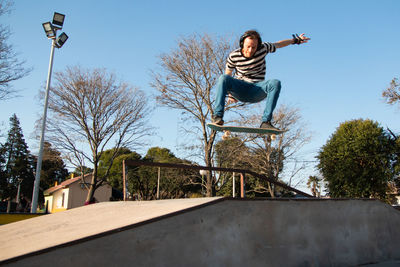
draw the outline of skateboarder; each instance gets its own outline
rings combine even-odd
[[[281,48],[293,44],[302,44],[307,42],[311,39],[303,35],[292,34],[293,38],[279,41],[274,43],[262,42],[260,35],[256,30],[248,30],[240,38],[240,47],[229,54],[226,65],[225,74],[221,75],[216,85],[216,99],[214,105],[213,123],[219,125],[223,125],[223,119],[226,95],[229,95],[228,103],[234,103],[238,101],[253,103],[259,102],[266,98],[266,104],[261,123],[260,128],[264,128],[277,129],[271,124],[272,114],[276,106],[281,88],[281,82],[275,79],[265,80],[266,68],[265,58],[268,53],[274,53],[277,48]]]

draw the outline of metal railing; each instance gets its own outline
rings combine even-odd
[[[218,171],[239,173],[241,178],[240,183],[241,198],[245,198],[245,178],[246,174],[248,174],[258,178],[269,182],[275,185],[288,190],[296,193],[303,196],[313,198],[313,196],[297,189],[289,186],[288,185],[270,178],[264,175],[256,173],[252,171],[244,169],[228,168],[217,167],[213,167],[183,164],[167,163],[151,162],[135,160],[123,160],[123,176],[124,200],[126,200],[126,166],[146,166],[168,168],[186,169],[197,170]]]

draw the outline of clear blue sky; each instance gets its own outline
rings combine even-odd
[[[9,42],[33,70],[30,75],[14,83],[14,87],[20,91],[21,97],[0,103],[0,120],[3,124],[0,128],[3,134],[8,130],[10,117],[14,112],[19,117],[26,140],[32,152],[36,153],[38,141],[31,138],[34,128],[34,123],[43,111],[43,107],[38,102],[38,90],[45,85],[49,60],[51,42],[45,36],[41,24],[52,19],[54,11],[66,14],[64,30],[70,37],[62,49],[55,50],[54,71],[63,71],[66,66],[80,65],[84,67],[103,67],[114,72],[122,79],[139,87],[150,95],[155,92],[149,85],[151,70],[157,67],[157,56],[175,48],[178,37],[196,33],[207,33],[224,36],[231,35],[236,39],[247,29],[257,29],[262,35],[263,40],[272,42],[290,38],[292,33],[305,33],[312,39],[308,44],[284,48],[268,56],[267,77],[281,79],[283,86],[279,102],[300,108],[302,117],[313,134],[312,142],[301,150],[305,160],[313,160],[319,148],[325,143],[341,122],[358,118],[371,119],[399,133],[399,109],[385,104],[381,96],[382,91],[388,86],[392,78],[400,76],[399,29],[400,0],[354,0],[322,1],[318,0],[290,1],[224,1],[182,1],[177,0],[161,1],[104,1],[92,0],[80,1],[16,0],[11,14],[1,17],[1,22],[10,26],[13,34]],[[151,123],[159,129],[158,137],[153,138],[152,146],[168,147],[178,156],[182,156],[176,148],[179,138],[177,130],[179,112],[158,108],[154,113]],[[315,175],[315,171],[311,166],[306,175]]]

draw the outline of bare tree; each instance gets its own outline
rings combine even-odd
[[[278,128],[288,130],[282,134],[277,135],[275,141],[269,136],[258,135],[250,139],[246,142],[250,149],[250,153],[245,159],[251,168],[259,173],[263,174],[277,181],[279,180],[284,167],[290,161],[297,161],[296,154],[302,146],[310,141],[311,135],[306,130],[302,122],[299,110],[282,104],[274,113],[274,121]],[[257,181],[254,191],[258,193],[268,192],[274,198],[275,192],[273,187],[269,182],[261,181]],[[255,123],[260,115],[251,115],[241,122],[246,125],[252,125],[253,122],[255,128],[257,126]],[[303,163],[299,165],[295,165],[296,169],[293,173],[294,175],[306,167]],[[293,177],[289,177],[287,182],[290,186]]]
[[[70,67],[64,72],[55,73],[55,84],[52,88],[49,100],[48,135],[54,145],[69,155],[71,159],[75,159],[78,166],[83,166],[83,162],[86,160],[93,164],[93,171],[92,180],[88,188],[87,202],[92,201],[96,189],[105,182],[113,162],[121,147],[131,147],[139,144],[145,136],[152,132],[146,123],[149,113],[149,109],[145,94],[140,90],[122,82],[117,82],[115,75],[107,72],[103,69],[88,70],[77,67]],[[110,162],[104,165],[109,166],[100,178],[98,171],[99,160],[107,146],[114,147],[114,153],[110,158]]]
[[[226,60],[231,48],[227,41],[223,38],[214,38],[206,34],[200,35],[197,34],[184,38],[179,41],[176,49],[167,54],[160,55],[160,62],[161,72],[153,72],[151,86],[158,90],[157,100],[161,105],[182,111],[183,115],[188,119],[185,122],[185,129],[186,133],[193,134],[200,140],[206,166],[212,166],[212,160],[213,146],[216,136],[215,131],[210,131],[206,125],[213,114],[212,106],[213,104],[213,88],[219,76],[224,72]],[[207,196],[213,196],[215,189],[215,180],[209,172],[207,179],[206,187],[207,191]],[[235,106],[233,105],[227,108],[227,110]],[[193,140],[190,145],[195,145]]]
[[[17,53],[13,50],[13,46],[7,43],[9,38],[11,34],[9,27],[0,23],[0,100],[5,100],[15,96],[16,90],[11,86],[11,82],[18,80],[27,75],[30,71],[30,69],[26,69],[22,66],[26,63],[17,59]],[[8,12],[9,12],[12,2],[4,0],[0,1],[0,16],[2,16]]]
[[[394,78],[391,82],[390,86],[388,88],[383,91],[382,95],[385,99],[388,104],[393,104],[397,103],[400,104],[400,84],[398,79],[396,78]]]

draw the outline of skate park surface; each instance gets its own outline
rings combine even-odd
[[[239,199],[215,197],[209,198],[117,202],[104,202],[25,220],[0,226],[0,265],[9,266],[192,266],[374,266],[383,267],[400,266],[400,212],[389,205],[374,199]]]

